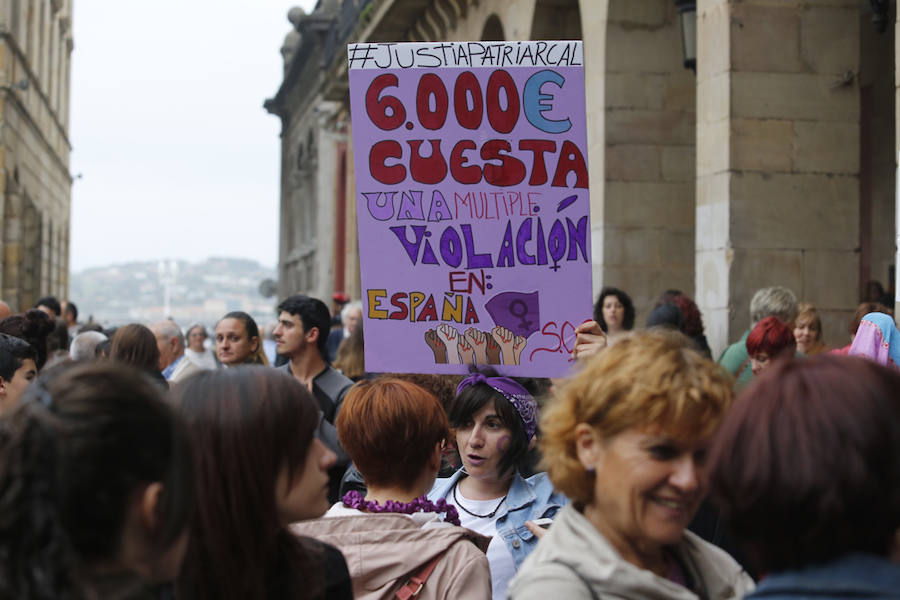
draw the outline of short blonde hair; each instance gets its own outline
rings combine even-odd
[[[575,426],[586,422],[606,440],[630,428],[658,429],[678,439],[697,440],[710,436],[717,428],[732,400],[733,379],[717,365],[690,348],[686,338],[676,332],[640,332],[604,350],[591,359],[581,372],[568,382],[546,408],[541,421],[543,464],[556,488],[576,502],[587,504],[594,498],[593,479],[578,459],[575,444]]]
[[[823,335],[821,319],[815,305],[809,302],[801,302],[798,307],[798,314],[794,324],[795,328],[800,327],[801,324],[808,323],[811,329],[813,329],[817,332],[816,339],[812,346],[807,350],[806,354],[811,355],[823,352],[826,348]]]

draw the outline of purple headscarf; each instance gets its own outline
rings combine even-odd
[[[864,316],[861,321],[855,337],[848,354],[866,357],[882,365],[900,369],[900,334],[892,317],[883,313],[873,312]]]
[[[505,377],[488,377],[480,373],[474,373],[462,380],[456,390],[457,396],[467,387],[481,383],[486,384],[507,399],[512,405],[522,420],[527,439],[531,440],[535,433],[537,426],[537,416],[538,408],[534,397],[522,386],[511,378]]]

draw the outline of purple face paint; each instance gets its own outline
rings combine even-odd
[[[496,447],[497,451],[502,455],[506,453],[510,445],[511,439],[510,435],[505,435],[497,440]]]

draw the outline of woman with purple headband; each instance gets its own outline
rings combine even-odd
[[[568,501],[563,495],[556,492],[544,472],[525,479],[519,472],[534,441],[537,426],[538,408],[532,393],[512,378],[498,376],[494,371],[485,370],[466,377],[458,386],[456,398],[450,410],[449,418],[463,466],[451,477],[438,480],[428,496],[433,502],[442,498],[457,507],[462,526],[492,537],[487,553],[492,578],[492,597],[496,600],[505,599],[507,585],[525,559],[537,544],[541,529],[533,522],[539,519],[552,519]]]

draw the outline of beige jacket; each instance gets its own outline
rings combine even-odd
[[[308,536],[336,546],[344,555],[353,584],[355,600],[393,600],[395,592],[434,558],[443,553],[434,570],[427,580],[417,600],[489,600],[491,596],[491,584],[489,567],[485,551],[491,539],[464,528],[449,525],[445,526],[400,514],[367,514],[360,516],[327,517],[293,524],[291,529],[299,535]]]
[[[508,590],[508,600],[545,600],[552,598],[571,600],[640,599],[659,600],[696,600],[699,596],[686,588],[625,561],[587,519],[570,504],[559,513],[549,531],[521,567]],[[687,531],[682,540],[674,549],[694,580],[706,592],[700,597],[710,600],[740,599],[754,588],[753,581],[727,553]]]

